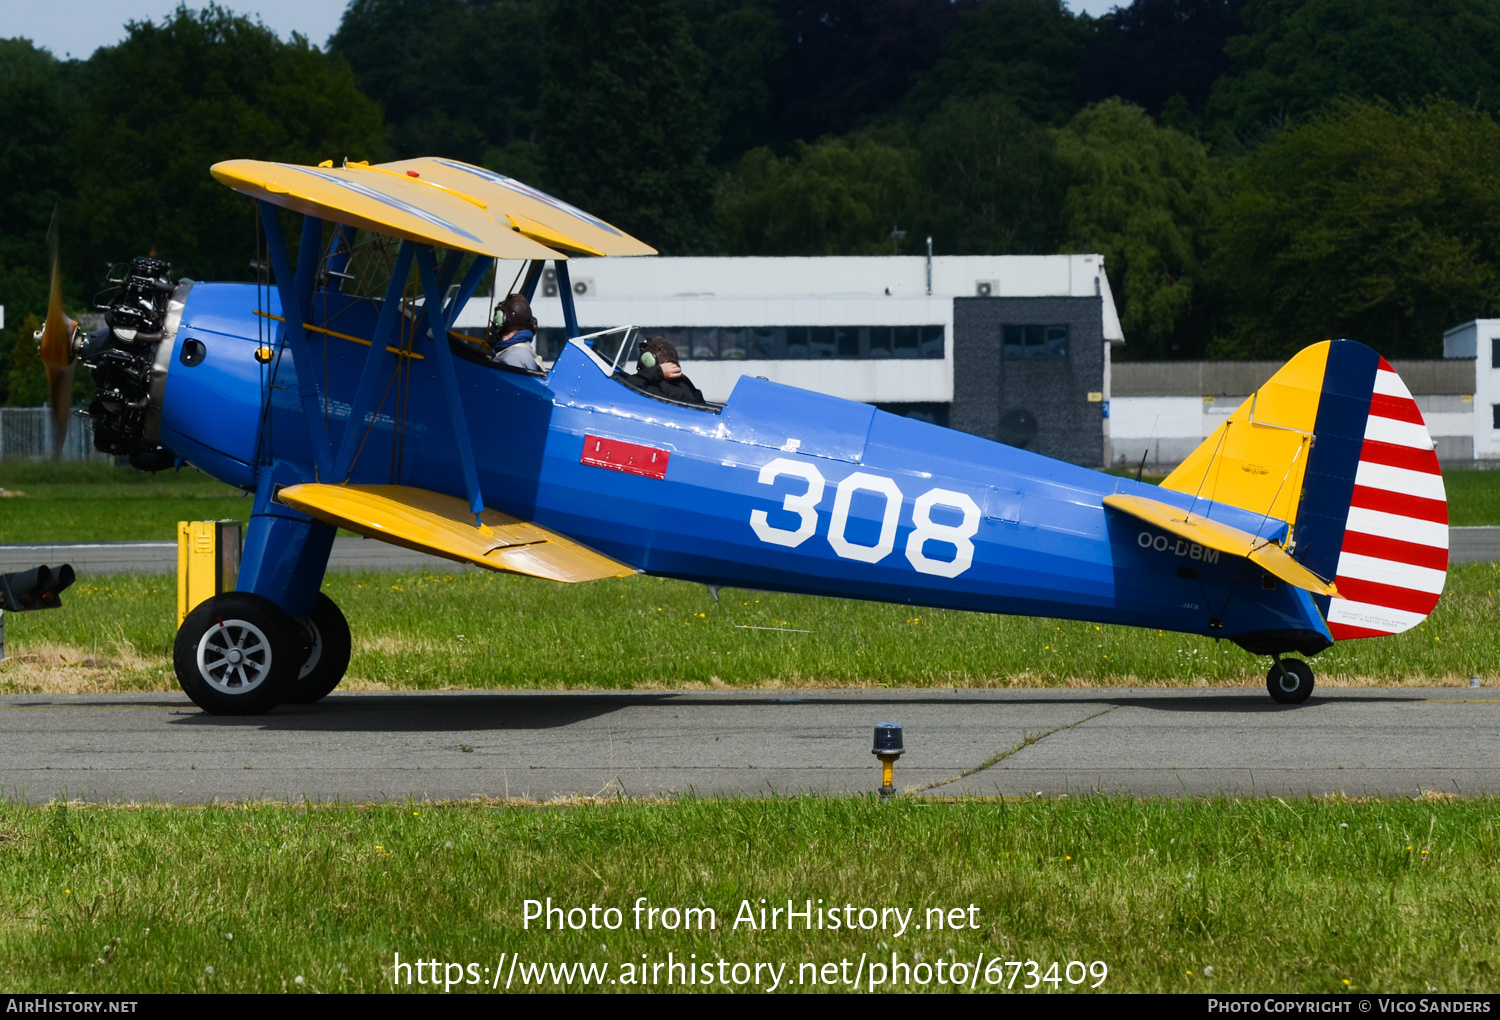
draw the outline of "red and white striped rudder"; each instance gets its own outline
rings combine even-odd
[[[1385,359],[1380,358],[1334,582],[1343,598],[1331,600],[1326,621],[1335,640],[1396,634],[1416,626],[1433,610],[1444,588],[1448,559],[1448,512],[1444,485],[1435,448],[1415,399]]]

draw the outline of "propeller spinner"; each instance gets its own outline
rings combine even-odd
[[[48,312],[40,336],[40,357],[46,373],[53,428],[53,458],[59,459],[70,421],[75,368],[73,346],[79,323],[66,315],[63,304],[61,286],[57,213],[55,209],[47,236],[51,265],[51,276]]]

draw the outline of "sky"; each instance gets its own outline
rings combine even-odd
[[[124,24],[130,20],[159,20],[179,6],[176,0],[0,0],[0,38],[25,37],[59,57],[87,58],[96,48],[120,42],[124,34]],[[221,0],[223,5],[238,13],[253,13],[284,38],[297,30],[321,47],[334,32],[349,0]],[[1076,13],[1100,15],[1118,5],[1128,5],[1128,0],[1067,0],[1068,7]],[[204,0],[189,0],[189,7],[204,7]]]

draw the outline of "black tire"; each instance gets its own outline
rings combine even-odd
[[[1300,659],[1285,659],[1273,664],[1267,676],[1267,688],[1272,698],[1280,704],[1299,704],[1307,700],[1315,686],[1313,672],[1308,664]]]
[[[311,704],[321,700],[335,689],[347,671],[352,648],[352,638],[346,618],[332,600],[320,592],[311,615],[293,619],[305,632],[303,641],[308,653],[282,700],[283,704]]]
[[[301,631],[289,616],[268,599],[251,593],[229,592],[208,599],[187,615],[174,641],[174,668],[183,691],[201,708],[214,715],[248,715],[265,713],[281,702],[305,656]]]

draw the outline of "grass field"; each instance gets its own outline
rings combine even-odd
[[[330,575],[324,588],[349,616],[356,642],[347,688],[617,688],[739,685],[984,686],[1261,684],[1266,664],[1226,642],[1125,628],[725,590],[721,609],[700,586],[643,577],[573,586],[479,572]],[[61,611],[10,616],[7,629],[8,658],[0,663],[0,691],[99,691],[172,689],[169,660],[174,628],[174,576],[85,578],[66,594]],[[101,466],[0,461],[0,486],[32,494],[0,501],[0,541],[79,539],[64,526],[70,513],[90,522],[89,538],[171,538],[171,530],[150,531],[150,521],[244,515],[249,502],[196,472],[148,475]],[[1463,683],[1473,675],[1500,682],[1500,647],[1493,635],[1500,566],[1470,563],[1451,568],[1447,592],[1427,624],[1397,638],[1343,643],[1316,659],[1320,684]],[[1450,488],[1473,512],[1500,521],[1500,472],[1464,472]]]
[[[612,688],[750,686],[1001,686],[1262,684],[1267,664],[1225,641],[1120,627],[726,590],[719,609],[701,586],[643,576],[573,586],[477,571],[462,573],[332,574],[324,589],[348,614],[356,645],[346,689]],[[173,690],[169,651],[175,628],[175,577],[169,576],[86,578],[67,592],[61,610],[12,615],[7,618],[7,659],[0,662],[0,692]],[[1465,564],[1450,570],[1447,593],[1427,623],[1398,637],[1342,643],[1314,660],[1319,684],[1465,683],[1472,674],[1500,683],[1500,644],[1493,638],[1500,564]],[[784,631],[743,629],[735,624],[794,629]]]
[[[1489,992],[1500,974],[1500,799],[1422,800],[1143,800],[1097,797],[995,801],[831,799],[429,805],[0,806],[0,986],[14,992],[390,991],[393,956],[475,966],[483,981],[519,956],[512,991],[537,964],[605,964],[604,982],[667,959],[749,964],[766,988],[776,966],[784,989],[846,988],[803,982],[873,960],[926,966],[981,963],[1022,988],[1031,974],[1004,961],[1038,961],[1039,991],[1086,991],[1096,978],[1070,985],[1068,962],[1107,964],[1103,991]],[[1140,630],[724,590],[721,610],[699,586],[642,577],[575,586],[474,572],[330,575],[325,589],[349,615],[356,643],[349,688],[608,688],[766,685],[943,686],[1263,684],[1265,663],[1224,642]],[[168,657],[174,629],[175,577],[84,578],[58,611],[10,615],[0,691],[174,690]],[[120,477],[113,469],[0,465],[0,486],[29,494],[0,501],[0,542],[170,538],[175,520],[243,516],[249,503],[199,476]],[[1342,644],[1315,660],[1320,684],[1500,683],[1500,645],[1493,636],[1500,563],[1453,567],[1447,593],[1426,625],[1397,638]],[[974,928],[906,931],[753,931],[731,927],[742,900],[771,907],[789,900],[907,910],[919,925],[930,907],[961,908]],[[564,906],[619,908],[621,931],[523,931],[523,901],[547,897]],[[1500,523],[1500,474],[1449,479],[1456,523]],[[643,895],[654,906],[713,907],[714,931],[633,931],[631,907]],[[557,988],[555,971],[525,987]]]
[[[156,540],[175,540],[178,520],[248,519],[251,501],[239,491],[193,469],[149,474],[99,463],[55,463],[34,461],[0,460],[0,488],[6,498],[0,500],[0,544]]]
[[[1008,802],[826,799],[581,804],[544,808],[480,804],[310,808],[257,804],[186,808],[0,807],[0,985],[15,992],[389,991],[394,956],[478,964],[478,974],[517,953],[521,963],[609,963],[606,981],[626,965],[675,959],[784,964],[783,988],[812,975],[800,965],[861,959],[967,962],[1014,961],[1060,962],[1105,963],[1104,991],[1489,991],[1500,971],[1500,929],[1492,907],[1500,893],[1500,801],[1446,801],[1036,799]],[[760,899],[906,909],[920,925],[929,907],[964,908],[961,930],[759,931],[731,927],[743,899],[759,911]],[[620,930],[522,930],[523,900],[550,897],[555,905],[617,907],[624,916]],[[641,895],[657,907],[713,907],[714,931],[634,930],[630,908]],[[1087,990],[1094,977],[1079,985],[1040,983],[1039,991]]]
[[[174,540],[177,520],[248,519],[250,499],[242,493],[190,468],[153,475],[106,465],[0,460],[0,488],[7,498],[0,502],[0,544],[145,540]],[[1452,470],[1445,473],[1451,523],[1456,526],[1500,525],[1500,471]]]

